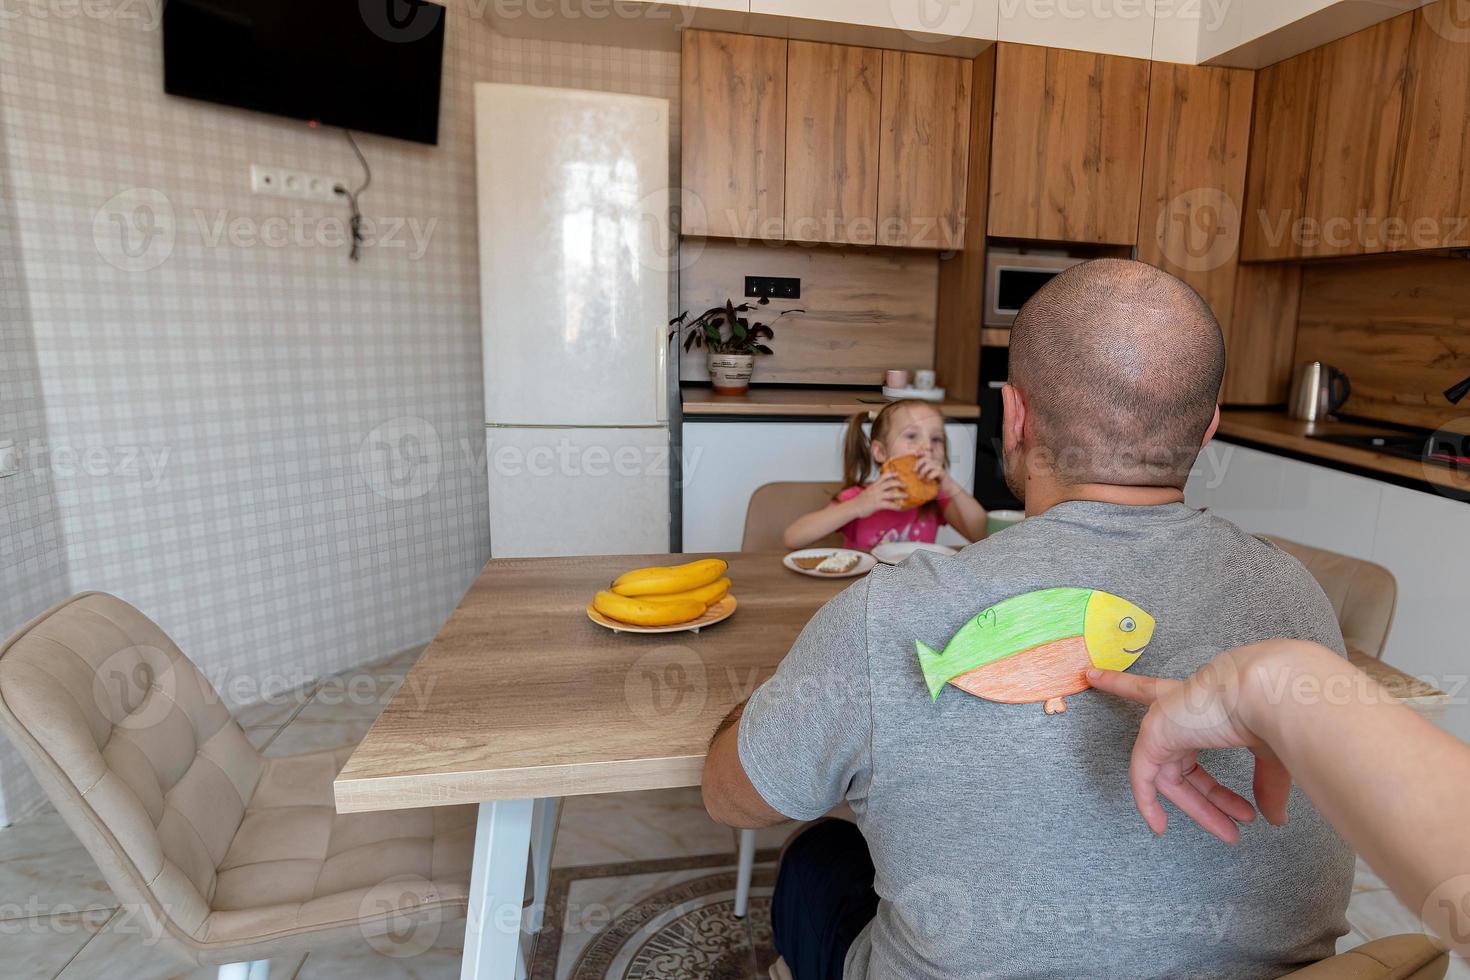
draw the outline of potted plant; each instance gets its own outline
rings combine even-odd
[[[691,320],[687,310],[669,322],[674,328],[671,337],[682,329],[688,329],[682,348],[687,352],[696,347],[706,349],[709,377],[716,393],[737,395],[746,393],[751,378],[755,355],[772,355],[772,349],[763,342],[775,338],[771,325],[754,321],[747,315],[756,309],[749,303],[735,304],[728,299],[725,305],[711,308]],[[787,315],[805,312],[794,309],[782,312],[772,319],[771,324]],[[769,304],[769,297],[761,297],[756,304],[762,306]]]

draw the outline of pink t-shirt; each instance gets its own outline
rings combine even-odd
[[[935,542],[939,527],[946,522],[942,514],[950,499],[941,493],[934,504],[927,504],[911,510],[879,510],[866,517],[854,519],[840,528],[844,538],[844,547],[868,552],[878,544],[899,541]],[[850,500],[864,490],[865,486],[851,486],[838,493],[836,503]]]

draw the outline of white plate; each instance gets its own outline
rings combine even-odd
[[[841,548],[827,548],[799,549],[788,554],[782,560],[785,567],[804,575],[821,578],[840,578],[853,577],[867,573],[877,564],[873,555],[864,552]],[[827,556],[840,553],[858,555],[859,562],[848,571],[841,573],[828,573],[805,569],[795,563],[795,558],[814,556]]]
[[[920,389],[912,387],[896,388],[884,386],[882,390],[883,395],[890,400],[917,399],[935,402],[943,401],[945,396],[945,389],[940,387],[928,389]]]
[[[898,564],[915,552],[920,551],[927,551],[947,555],[957,554],[957,548],[933,543],[906,541],[908,542],[887,542],[875,546],[872,553],[877,560],[889,564]]]
[[[656,627],[642,626],[626,623],[604,616],[589,602],[586,608],[587,617],[593,622],[615,632],[654,634],[688,631],[698,632],[702,628],[722,621],[732,615],[738,606],[735,597],[727,593],[721,600],[709,606],[701,616],[684,623]]]

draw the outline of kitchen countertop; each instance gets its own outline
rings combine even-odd
[[[847,418],[860,411],[879,409],[887,400],[878,390],[814,386],[786,387],[755,386],[742,396],[717,395],[707,386],[686,384],[681,386],[682,411],[685,417],[773,417]],[[978,405],[956,400],[934,403],[947,418],[959,420],[977,419],[981,413]]]
[[[1382,432],[1383,428],[1368,424],[1333,421],[1309,422],[1290,418],[1282,411],[1235,409],[1223,409],[1218,435],[1228,441],[1239,440],[1286,451],[1301,456],[1384,474],[1401,479],[1433,484],[1470,495],[1470,476],[1448,466],[1420,463],[1410,459],[1308,437],[1310,433],[1336,433],[1347,434]]]

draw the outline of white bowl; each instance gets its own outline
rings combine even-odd
[[[932,543],[907,541],[905,542],[888,542],[875,546],[872,551],[873,556],[878,560],[888,564],[898,564],[915,552],[924,551],[947,555],[957,554],[957,549],[949,546]]]

